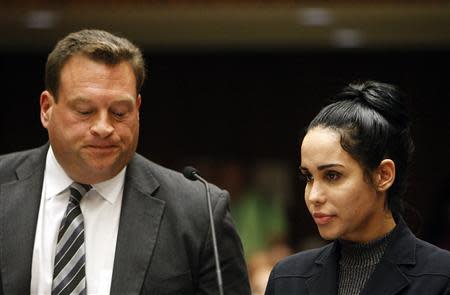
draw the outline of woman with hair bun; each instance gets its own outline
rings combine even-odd
[[[301,158],[300,171],[306,181],[304,197],[307,207],[317,226],[321,237],[332,242],[321,248],[301,252],[283,259],[272,269],[265,295],[314,294],[336,294],[340,295],[357,294],[450,294],[450,253],[415,237],[402,217],[404,209],[402,198],[406,190],[406,181],[414,147],[410,132],[410,120],[404,97],[394,85],[372,81],[349,84],[336,96],[334,102],[324,107],[311,122],[301,144]]]

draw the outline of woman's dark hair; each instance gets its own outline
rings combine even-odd
[[[329,128],[337,131],[341,137],[341,146],[346,151],[356,160],[360,163],[367,175],[372,171],[377,168],[383,159],[391,159],[395,162],[396,172],[395,181],[387,193],[387,205],[394,215],[403,215],[403,203],[402,198],[406,190],[408,173],[414,146],[410,132],[410,118],[408,113],[404,94],[394,85],[372,81],[350,83],[334,98],[334,102],[324,107],[308,126],[307,131],[318,126]]]

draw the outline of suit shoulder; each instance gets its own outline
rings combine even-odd
[[[40,153],[40,151],[46,147],[37,148],[21,151],[0,155],[0,181],[5,182],[16,178],[16,169],[21,166],[24,162],[29,161],[38,161],[37,157]]]
[[[19,151],[6,154],[0,155],[0,167],[2,168],[7,165],[10,166],[16,166],[22,162],[30,156],[36,149],[31,149],[29,150]]]
[[[170,168],[165,167],[153,162],[138,154],[137,153],[132,162],[139,164],[137,166],[149,171],[152,177],[156,179],[160,186],[161,194],[166,198],[177,200],[181,198],[186,201],[195,203],[198,202],[204,202],[205,187],[200,181],[193,181],[185,178],[183,174]],[[228,198],[228,192],[219,188],[215,185],[211,183],[208,183],[209,188],[212,200],[216,202],[218,198]]]
[[[307,277],[311,276],[316,264],[317,260],[328,254],[332,247],[332,242],[322,247],[303,251],[287,257],[279,261],[274,268],[272,272],[272,278],[276,279],[275,278],[288,276]]]
[[[450,252],[446,250],[440,248],[423,240],[417,239],[416,246],[416,252],[417,266],[421,266],[419,268],[420,272],[427,272],[439,274],[446,276],[450,279],[450,267],[449,269],[450,261]]]
[[[198,237],[198,233],[206,234],[209,228],[207,204],[205,186],[199,181],[192,181],[184,177],[180,172],[164,167],[149,160],[137,154],[127,168],[127,177],[132,179],[131,183],[136,186],[140,186],[145,192],[146,182],[157,183],[157,189],[152,192],[151,196],[163,202],[165,207],[165,222],[169,223],[173,223],[177,230],[181,232],[188,232],[185,237]],[[216,185],[209,184],[211,203],[214,215],[220,220],[224,220],[227,215],[229,203],[229,195],[227,191],[219,189]],[[217,231],[220,231],[220,226],[218,226]]]

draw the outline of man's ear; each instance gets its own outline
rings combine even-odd
[[[138,111],[137,116],[138,116],[137,118],[139,122],[140,116],[140,108],[142,100],[141,95],[142,94],[138,94],[138,96],[136,98],[136,106]]]
[[[395,179],[395,163],[390,159],[386,159],[382,160],[375,173],[375,186],[377,190],[377,191],[384,192],[388,190],[392,185]]]
[[[50,120],[53,107],[55,103],[55,101],[53,95],[48,91],[46,90],[41,93],[40,100],[40,114],[41,122],[44,128],[47,128]]]
[[[138,94],[136,98],[136,106],[139,111],[141,104],[142,101],[141,94]]]

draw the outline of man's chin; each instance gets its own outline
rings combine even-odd
[[[110,179],[119,173],[125,165],[121,165],[115,161],[98,161],[98,160],[93,163],[87,163],[87,165],[85,165],[86,169],[86,175],[90,175],[95,178],[101,178],[104,180]]]

